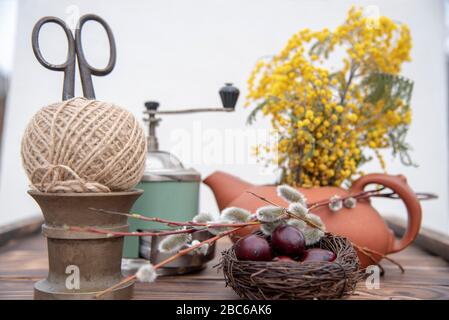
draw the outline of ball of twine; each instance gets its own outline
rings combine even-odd
[[[131,189],[139,182],[143,174],[146,156],[146,144],[144,131],[133,115],[129,112],[122,108],[110,103],[78,97],[44,107],[34,115],[27,127],[22,139],[21,152],[23,164],[33,189],[43,192],[99,192],[122,191]]]

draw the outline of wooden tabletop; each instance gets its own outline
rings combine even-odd
[[[380,289],[367,289],[364,282],[359,283],[355,294],[349,299],[449,299],[449,264],[439,257],[427,253],[415,246],[411,246],[404,251],[390,256],[402,264],[406,271],[403,275],[397,267],[386,261],[382,263],[387,273],[380,279]],[[36,235],[12,242],[0,248],[0,299],[33,299],[33,283],[46,276],[48,267],[45,239],[40,235]],[[222,273],[211,267],[218,262],[220,250],[230,245],[229,239],[218,242],[216,259],[210,263],[206,269],[198,273],[180,276],[159,277],[156,282],[149,284],[137,283],[135,290],[135,299],[239,299],[231,288],[225,287]]]

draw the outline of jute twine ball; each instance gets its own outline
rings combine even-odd
[[[21,151],[23,164],[33,189],[43,192],[99,192],[122,191],[131,189],[139,182],[143,174],[146,156],[146,144],[144,131],[136,119],[131,113],[120,107],[110,103],[78,97],[44,107],[34,115],[27,127],[22,140]]]

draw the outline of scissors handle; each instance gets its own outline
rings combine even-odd
[[[48,69],[58,71],[64,71],[63,93],[62,98],[64,101],[74,97],[75,64],[75,42],[71,30],[66,25],[64,21],[56,17],[42,17],[35,25],[32,32],[32,46],[34,54],[41,65]],[[39,46],[39,38],[40,30],[45,23],[55,23],[62,27],[66,35],[68,42],[68,47],[67,58],[65,62],[61,64],[53,64],[44,59]]]
[[[116,49],[115,40],[111,29],[104,19],[94,14],[86,14],[79,19],[79,23],[75,33],[75,38],[76,52],[77,54],[81,80],[84,96],[89,99],[95,99],[95,94],[91,75],[102,76],[109,74],[114,68],[116,61]],[[109,61],[106,67],[102,69],[92,67],[86,60],[82,46],[82,27],[86,22],[91,20],[96,21],[102,25],[106,32],[108,37],[110,52]]]

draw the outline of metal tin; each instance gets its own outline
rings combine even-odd
[[[186,169],[176,157],[168,152],[155,150],[157,151],[148,151],[145,173],[137,188],[143,189],[144,193],[140,199],[134,204],[132,211],[150,217],[162,217],[166,219],[178,221],[188,221],[198,214],[199,206],[199,189],[201,181],[201,177],[200,173],[193,169]],[[139,239],[135,237],[125,237],[124,258],[137,258],[139,255]],[[135,231],[139,229],[165,229],[166,225],[134,219],[129,219],[130,230]]]
[[[157,181],[174,182],[190,181],[201,182],[201,175],[196,170],[192,169],[181,169],[183,170],[171,171],[165,171],[163,170],[159,171],[147,172],[142,176],[141,182],[153,182]]]
[[[147,155],[146,166],[144,174],[140,182],[151,182],[160,181],[166,182],[175,181],[173,182],[182,181],[190,181],[201,182],[201,176],[199,172],[191,168],[185,168],[177,157],[170,153],[165,151],[149,151]]]

